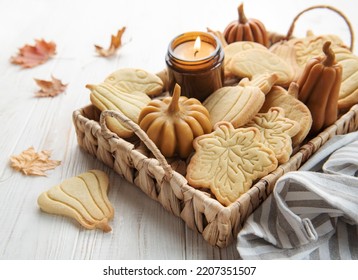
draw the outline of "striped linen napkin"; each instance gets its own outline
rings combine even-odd
[[[243,228],[238,234],[237,245],[238,251],[242,259],[322,259],[326,260],[333,259],[358,259],[358,131],[342,136],[335,136],[322,147],[297,171],[287,173],[278,180],[272,193],[266,200],[247,220]]]

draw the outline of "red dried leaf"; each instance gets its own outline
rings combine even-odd
[[[53,42],[47,42],[43,39],[39,40],[35,40],[35,46],[26,45],[19,49],[17,56],[11,57],[11,63],[20,65],[24,68],[31,68],[41,64],[47,61],[51,57],[56,54],[56,44]]]
[[[46,150],[36,153],[33,147],[31,147],[19,154],[19,155],[10,157],[10,163],[11,167],[18,171],[22,172],[26,175],[46,176],[45,171],[56,168],[62,162],[57,160],[51,160],[49,159],[51,155],[51,151]]]
[[[38,79],[34,79],[37,84],[41,89],[35,93],[36,98],[37,97],[53,97],[58,95],[66,90],[68,84],[64,84],[60,81],[62,80],[57,79],[53,76],[51,76],[52,80],[53,81],[42,80]]]
[[[122,44],[121,40],[122,36],[125,31],[126,27],[124,27],[119,30],[118,31],[116,36],[112,35],[111,38],[111,43],[109,48],[108,49],[104,49],[103,47],[96,45],[95,46],[96,51],[99,55],[104,57],[108,57],[114,54],[115,54],[116,50],[120,48]]]

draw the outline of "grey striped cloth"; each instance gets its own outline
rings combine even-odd
[[[278,180],[272,194],[268,198],[247,220],[237,239],[237,249],[242,259],[342,259],[347,260],[358,259],[358,131],[342,136],[337,136],[328,141],[299,171],[287,173]]]

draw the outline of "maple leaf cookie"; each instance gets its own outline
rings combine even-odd
[[[277,167],[277,160],[273,151],[261,143],[260,131],[256,128],[236,128],[229,122],[220,122],[216,124],[212,133],[203,135],[198,137],[194,140],[194,146],[195,152],[188,165],[186,178],[191,186],[195,187],[210,188],[218,201],[224,205],[227,206],[234,202],[251,187],[253,182],[257,179],[266,175]]]
[[[285,115],[284,109],[277,107],[271,107],[267,113],[260,113],[253,117],[250,122],[247,123],[246,127],[255,127],[260,131],[261,135],[261,141],[268,147],[273,150],[279,163],[283,163],[288,161],[292,152],[292,137],[296,135],[300,131],[300,127],[299,123],[293,120],[286,118]]]

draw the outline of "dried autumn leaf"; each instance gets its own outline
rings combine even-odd
[[[10,156],[10,163],[11,167],[18,171],[22,172],[26,175],[46,176],[45,171],[56,168],[61,162],[61,161],[49,159],[51,155],[51,151],[46,150],[36,153],[33,147],[31,147],[16,156]]]
[[[37,84],[41,89],[35,93],[35,96],[40,97],[53,97],[58,95],[66,90],[68,84],[64,84],[58,79],[51,75],[52,81],[42,80],[38,79],[34,79]]]
[[[17,56],[11,57],[11,63],[20,65],[24,68],[31,68],[41,64],[47,61],[51,57],[56,54],[56,44],[53,42],[47,42],[42,39],[40,40],[35,40],[35,45],[29,45],[27,44],[19,49]]]
[[[125,31],[126,27],[123,27],[119,30],[118,31],[116,36],[114,35],[111,36],[111,41],[110,46],[108,49],[104,49],[103,47],[96,45],[95,46],[96,51],[99,55],[104,57],[108,57],[114,54],[118,48],[120,48],[122,44],[121,40],[122,36]]]

